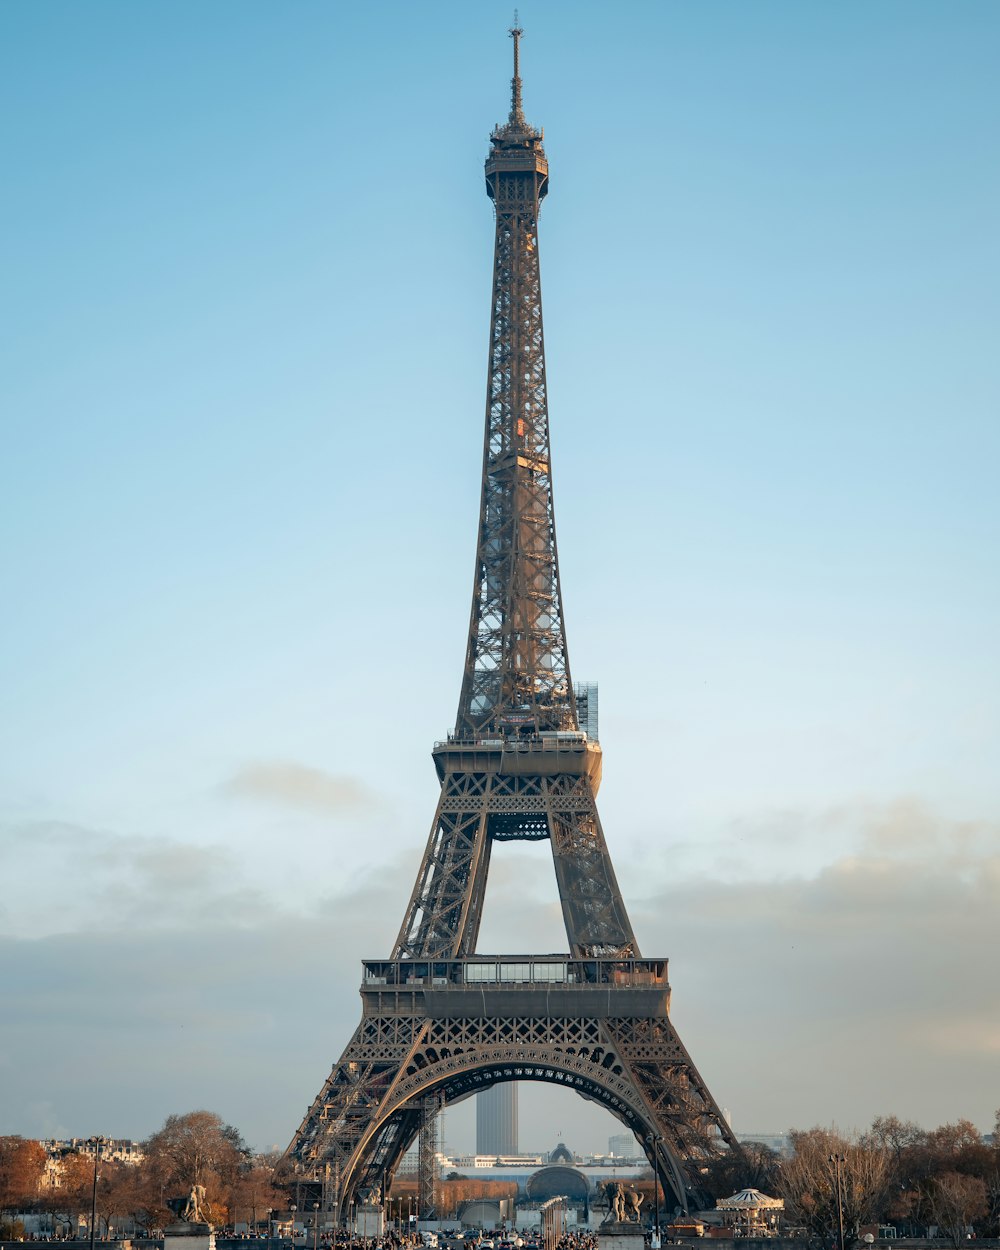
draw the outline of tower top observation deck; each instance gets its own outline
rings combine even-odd
[[[496,199],[495,175],[500,172],[538,174],[542,180],[538,188],[538,199],[543,198],[547,191],[548,166],[543,147],[544,131],[536,129],[528,124],[523,110],[519,52],[520,39],[523,33],[515,17],[515,24],[510,30],[514,51],[514,71],[511,83],[511,107],[507,121],[496,125],[491,136],[491,148],[486,160],[485,169],[488,195]]]

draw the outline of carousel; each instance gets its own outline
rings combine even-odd
[[[724,1227],[735,1238],[767,1238],[777,1236],[779,1220],[784,1208],[784,1199],[770,1197],[753,1188],[748,1188],[717,1202],[716,1209],[723,1214]]]

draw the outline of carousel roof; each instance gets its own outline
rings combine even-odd
[[[769,1197],[755,1188],[746,1188],[733,1195],[717,1202],[717,1209],[727,1210],[760,1209],[783,1209],[784,1203],[782,1199]]]

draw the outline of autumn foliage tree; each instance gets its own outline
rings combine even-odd
[[[39,1142],[18,1136],[0,1136],[0,1214],[19,1210],[34,1203],[37,1198],[45,1170],[46,1154]]]
[[[70,1150],[64,1152],[58,1162],[58,1181],[56,1186],[45,1190],[40,1204],[53,1214],[59,1222],[72,1228],[76,1225],[77,1219],[84,1211],[89,1213],[93,1178],[93,1161],[78,1151]]]
[[[113,1221],[128,1220],[145,1223],[145,1210],[148,1196],[142,1168],[117,1161],[109,1160],[100,1162],[96,1199],[96,1209],[99,1225],[109,1232]]]
[[[211,1222],[222,1224],[230,1221],[234,1193],[241,1171],[247,1164],[250,1154],[238,1131],[214,1113],[201,1110],[181,1115],[170,1115],[161,1129],[144,1142],[147,1197],[155,1223],[162,1224],[171,1218],[167,1200],[186,1196],[193,1185],[205,1185],[207,1214]]]
[[[260,1155],[247,1162],[238,1175],[233,1188],[230,1204],[233,1221],[244,1221],[253,1229],[270,1209],[276,1209],[288,1200],[275,1183],[276,1157],[269,1155]]]
[[[440,1218],[454,1218],[466,1202],[479,1199],[494,1201],[505,1199],[515,1199],[517,1194],[517,1182],[468,1178],[460,1179],[441,1182],[437,1191],[437,1213]],[[392,1193],[395,1198],[396,1189],[394,1185]]]

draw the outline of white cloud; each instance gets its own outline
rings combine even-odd
[[[375,798],[356,778],[335,776],[319,769],[291,762],[272,762],[251,763],[238,770],[222,787],[224,793],[237,798],[257,800],[334,815],[353,813],[374,806]]]

